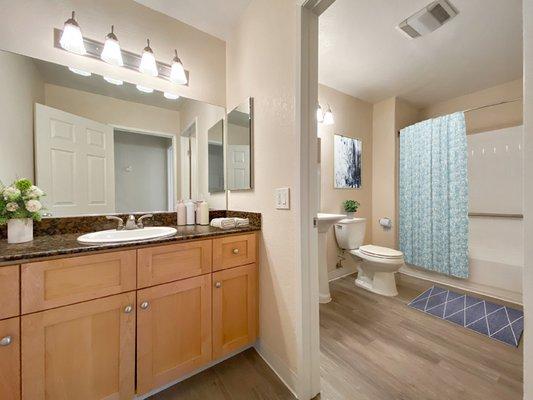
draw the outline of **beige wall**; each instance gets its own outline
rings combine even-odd
[[[253,0],[248,7],[227,43],[227,99],[228,109],[232,109],[250,96],[254,97],[254,139],[255,187],[252,191],[232,192],[229,197],[229,209],[262,212],[262,237],[259,248],[260,266],[260,338],[259,351],[294,390],[296,383],[297,359],[297,341],[296,332],[298,300],[297,289],[300,284],[297,265],[299,228],[298,221],[299,206],[297,193],[299,182],[298,134],[295,122],[295,69],[297,8],[294,1],[280,0]],[[275,210],[274,189],[280,187],[291,187],[291,210]]]
[[[64,65],[76,66],[103,75],[107,75],[134,83],[139,83],[160,90],[174,91],[181,95],[219,105],[225,106],[225,43],[221,40],[130,0],[16,0],[0,0],[0,49],[11,51]],[[176,47],[185,66],[190,72],[190,87],[179,86],[157,78],[148,77],[135,71],[111,66],[101,61],[68,53],[53,46],[53,28],[62,28],[64,22],[70,15],[72,10],[76,11],[78,21],[85,36],[102,42],[113,24],[123,49],[140,54],[146,43],[146,38],[150,38],[152,47],[158,60],[169,63]]]
[[[372,243],[372,109],[372,105],[363,101],[323,85],[319,85],[319,101],[323,107],[330,105],[335,117],[335,125],[318,124],[318,131],[321,138],[321,211],[332,213],[344,213],[342,202],[349,199],[357,200],[361,205],[356,215],[367,219],[365,243]],[[334,134],[359,138],[363,143],[362,185],[361,189],[334,189],[334,183],[333,142]],[[334,271],[337,260],[337,245],[333,229],[328,233],[327,252],[327,263],[329,271]],[[344,264],[346,270],[355,270],[355,262],[346,254]]]
[[[523,1],[524,43],[524,228],[524,244],[530,244],[525,246],[523,285],[525,319],[524,358],[524,400],[533,399],[533,246],[529,245],[533,243],[533,1]]]
[[[455,112],[490,104],[522,98],[522,79],[512,81],[469,94],[438,103],[425,108],[421,112],[422,119],[430,118]],[[522,101],[509,103],[470,112],[465,114],[467,130],[469,134],[473,133],[499,129],[511,126],[522,125]]]
[[[176,135],[179,134],[180,120],[180,113],[176,111],[118,99],[110,97],[55,85],[46,83],[45,88],[45,105],[106,124],[128,128]]]
[[[0,181],[7,185],[17,178],[25,177],[34,180],[33,143],[33,128],[34,102],[44,102],[44,83],[37,70],[31,61],[24,57],[0,51],[0,167]]]

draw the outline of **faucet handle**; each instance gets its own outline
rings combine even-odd
[[[111,220],[115,220],[118,222],[118,226],[117,226],[116,230],[120,230],[124,229],[124,223],[122,219],[122,218],[116,216],[110,215],[106,216],[106,219]]]
[[[152,218],[153,216],[153,214],[145,214],[138,218],[137,223],[137,227],[140,229],[144,228],[143,219],[148,218]]]

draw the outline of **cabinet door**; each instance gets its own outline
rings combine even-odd
[[[20,318],[13,318],[6,320],[0,321],[0,399],[5,400],[20,400],[20,337],[19,333],[20,327]]]
[[[116,294],[136,289],[136,250],[130,250],[43,261],[23,264],[21,272],[22,298],[22,313],[24,314]]]
[[[20,301],[19,267],[20,265],[14,265],[10,266],[0,267],[0,319],[12,317],[20,315],[20,309],[19,305]]]
[[[135,354],[135,291],[105,298],[28,315],[22,317],[22,397],[26,400],[72,400],[131,399],[134,394]]]
[[[221,238],[213,239],[213,271],[249,264],[256,262],[257,256],[257,237],[255,233],[250,234],[226,236]]]
[[[208,363],[211,359],[211,275],[208,274],[138,291],[137,367],[137,392],[141,394],[172,381]]]
[[[258,304],[257,281],[257,268],[255,264],[220,271],[213,274],[213,358],[217,359],[256,340],[258,329]]]
[[[203,240],[184,243],[151,247],[138,250],[138,288],[142,288],[205,274],[211,272],[212,260],[212,240]]]

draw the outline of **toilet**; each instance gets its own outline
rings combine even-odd
[[[403,252],[394,249],[373,245],[362,245],[364,238],[366,223],[366,218],[347,218],[336,223],[334,227],[336,239],[339,247],[345,250],[357,261],[363,260],[358,267],[358,275],[355,281],[356,285],[372,292],[386,296],[395,296],[398,294],[396,286],[395,274],[404,264]]]

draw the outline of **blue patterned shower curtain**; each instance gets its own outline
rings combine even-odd
[[[449,275],[464,278],[469,276],[468,253],[468,189],[467,166],[467,140],[464,114],[460,112],[420,122],[402,129],[400,136],[400,159],[399,204],[400,212],[399,229],[400,249],[404,253],[406,262],[429,270]]]

